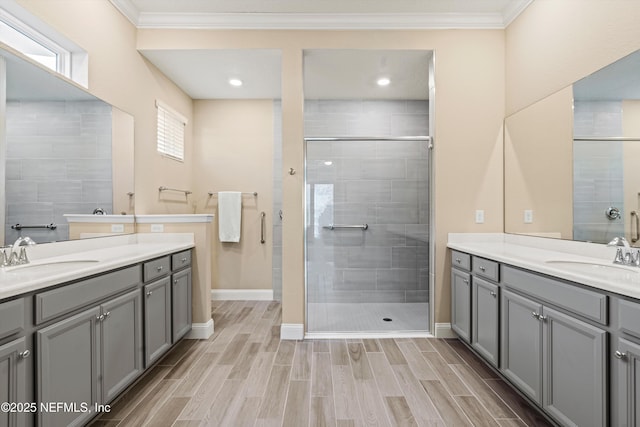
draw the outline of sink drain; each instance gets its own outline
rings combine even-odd
[[[386,317],[382,319],[382,320],[386,322],[390,322],[393,320],[390,318]]]

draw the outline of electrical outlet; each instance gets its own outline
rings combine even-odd
[[[111,227],[111,232],[117,233],[121,233],[124,232],[124,224],[112,224]]]
[[[164,225],[162,224],[151,224],[150,231],[153,232],[160,232],[160,233],[164,232]]]
[[[476,210],[475,213],[475,221],[477,224],[481,224],[484,223],[484,210]]]
[[[524,223],[528,224],[533,223],[533,211],[531,210],[524,210]]]

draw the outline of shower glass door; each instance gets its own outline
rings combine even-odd
[[[307,333],[373,333],[428,331],[429,269],[429,160],[428,139],[404,138],[369,139],[347,138],[332,140],[306,139],[306,259],[307,281]]]

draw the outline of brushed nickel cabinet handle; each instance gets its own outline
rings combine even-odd
[[[621,359],[621,360],[626,358],[627,354],[622,352],[618,350],[616,351],[615,351],[614,355],[617,359]]]
[[[24,350],[24,351],[18,354],[18,355],[21,359],[25,359],[29,357],[31,353],[29,350]]]

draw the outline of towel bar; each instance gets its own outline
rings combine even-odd
[[[183,193],[186,195],[192,194],[192,192],[188,190],[186,190],[170,188],[164,186],[160,186],[159,188],[159,192],[168,191],[182,192]]]
[[[243,195],[252,195],[257,198],[258,194],[257,192],[242,192]],[[208,195],[212,197],[217,195],[219,193],[210,191],[209,193],[208,191]]]

